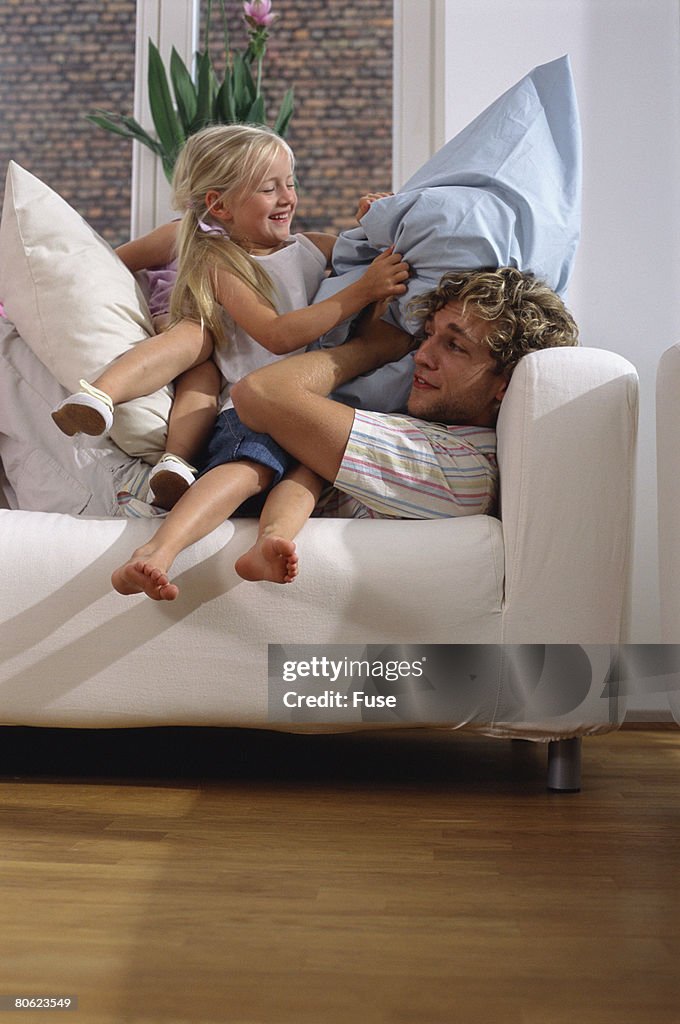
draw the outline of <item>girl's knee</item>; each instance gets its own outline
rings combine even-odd
[[[181,390],[193,390],[212,395],[217,395],[221,388],[221,375],[215,363],[210,359],[195,366],[181,374],[175,381],[175,387]]]

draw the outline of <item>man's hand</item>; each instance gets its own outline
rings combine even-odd
[[[376,344],[383,339],[390,347],[390,356],[382,362],[399,360],[410,351],[414,351],[419,346],[419,341],[414,337],[383,319],[389,308],[391,299],[386,298],[372,304],[364,309],[353,325],[353,338]]]

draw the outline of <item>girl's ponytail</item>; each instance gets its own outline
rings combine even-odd
[[[212,334],[216,344],[226,343],[222,307],[215,296],[214,269],[223,269],[233,274],[274,307],[274,290],[270,278],[259,264],[225,234],[209,233],[202,230],[194,211],[188,211],[182,219],[178,238],[177,251],[179,270],[172,294],[170,311],[173,319],[188,319],[204,324]]]

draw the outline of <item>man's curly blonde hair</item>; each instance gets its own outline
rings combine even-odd
[[[573,318],[555,292],[532,274],[509,267],[494,270],[452,271],[445,273],[436,288],[415,298],[409,305],[408,312],[420,325],[420,331],[424,330],[426,321],[451,301],[461,302],[464,311],[468,311],[493,324],[493,328],[485,339],[496,361],[498,373],[510,374],[523,355],[532,351],[552,347],[578,345],[578,328]]]

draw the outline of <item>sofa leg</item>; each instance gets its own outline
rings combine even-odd
[[[547,788],[551,790],[566,792],[580,792],[581,760],[581,737],[550,741],[548,747]]]

